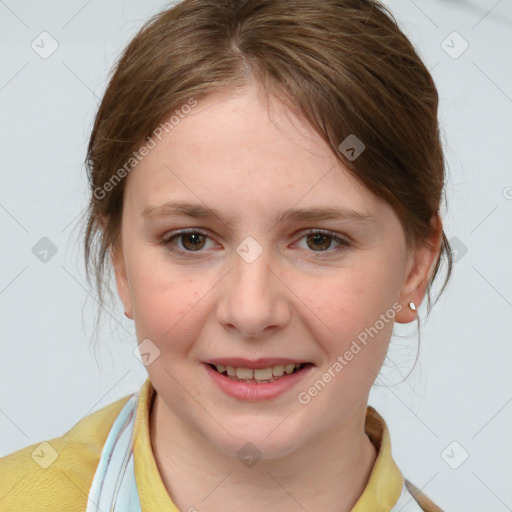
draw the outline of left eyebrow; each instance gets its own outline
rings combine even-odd
[[[291,209],[284,212],[277,216],[276,222],[283,222],[289,220],[347,220],[367,222],[375,219],[372,215],[345,208],[341,208],[315,207],[316,208],[298,209]]]
[[[275,222],[278,223],[293,220],[347,220],[363,222],[368,222],[374,220],[374,216],[369,214],[345,208],[313,207],[315,208],[291,209],[287,210],[281,213],[276,217]],[[143,210],[142,216],[148,218],[162,218],[173,217],[182,215],[197,218],[211,218],[215,217],[225,224],[229,224],[233,217],[227,218],[214,209],[209,208],[197,203],[178,201],[180,202],[167,202],[158,206],[149,206]]]

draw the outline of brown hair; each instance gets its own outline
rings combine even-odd
[[[101,306],[103,302],[103,286],[109,248],[116,247],[120,234],[125,178],[110,186],[106,185],[131,157],[133,153],[174,110],[192,98],[198,98],[213,92],[229,92],[254,81],[268,97],[273,96],[300,112],[332,149],[339,160],[361,183],[392,206],[402,223],[409,248],[428,243],[432,220],[438,214],[444,186],[444,160],[437,117],[438,95],[433,79],[408,39],[399,28],[392,14],[377,0],[185,0],[150,19],[126,48],[115,66],[94,123],[86,160],[91,192],[84,243],[87,280],[94,273]],[[427,287],[427,316],[431,308],[430,291],[444,255],[448,263],[448,272],[438,298],[447,284],[452,271],[452,257],[449,243],[443,230],[441,250]],[[355,160],[348,159],[337,147],[352,133],[365,144],[365,151]]]

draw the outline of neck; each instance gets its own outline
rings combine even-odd
[[[331,431],[325,432],[284,457],[269,459],[261,459],[252,467],[245,467],[235,455],[226,453],[214,446],[199,432],[192,429],[169,410],[157,394],[150,413],[150,435],[155,459],[163,482],[170,497],[180,510],[199,510],[203,512],[229,512],[243,509],[252,512],[274,512],[286,510],[322,510],[326,512],[342,512],[351,510],[364,490],[376,459],[376,450],[364,432],[366,403],[362,404],[354,413],[349,423]]]

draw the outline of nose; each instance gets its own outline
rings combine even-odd
[[[223,281],[220,298],[217,309],[217,320],[227,329],[236,330],[245,337],[261,337],[284,328],[289,323],[291,315],[290,292],[284,282],[277,274],[277,268],[275,262],[263,252],[255,261],[249,262],[245,260],[237,254],[234,255],[233,267]]]

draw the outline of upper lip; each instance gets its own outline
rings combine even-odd
[[[214,358],[204,362],[208,364],[215,364],[213,365],[221,364],[224,366],[230,366],[240,368],[257,369],[261,369],[279,365],[285,365],[295,363],[307,363],[310,361],[304,361],[300,359],[280,358],[261,358],[254,360],[238,357],[230,357],[228,358]]]

